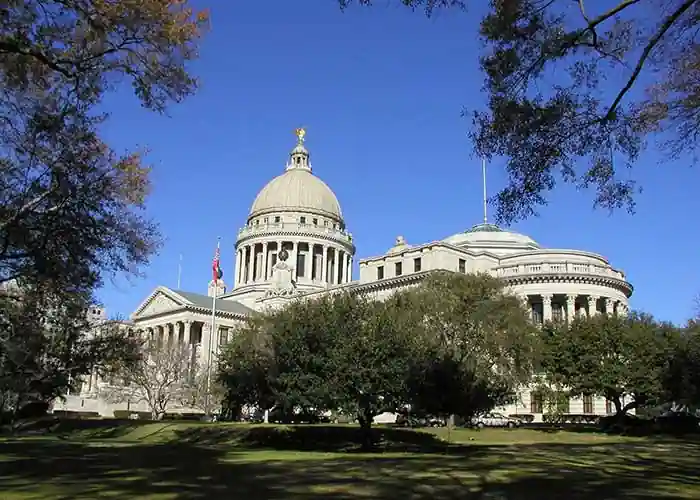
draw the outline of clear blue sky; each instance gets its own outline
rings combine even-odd
[[[431,19],[381,1],[372,9],[353,8],[342,14],[333,0],[280,0],[231,2],[198,0],[198,5],[211,5],[212,29],[192,70],[203,81],[199,93],[184,103],[171,108],[168,118],[143,111],[126,88],[110,97],[107,107],[113,116],[105,128],[106,139],[119,151],[141,146],[150,149],[148,159],[154,166],[154,192],[147,210],[160,224],[167,243],[140,280],[119,278],[107,284],[100,296],[110,315],[128,315],[159,284],[176,287],[179,254],[183,255],[182,289],[205,293],[217,236],[221,236],[224,277],[231,284],[236,233],[245,222],[252,200],[267,181],[282,172],[298,126],[305,126],[315,172],[336,192],[358,248],[356,259],[385,252],[399,233],[415,244],[441,239],[482,221],[481,169],[466,135],[471,122],[459,115],[463,107],[482,107],[477,26],[481,11],[445,12]],[[700,171],[683,161],[667,164],[651,151],[640,159],[632,175],[645,185],[635,215],[592,211],[592,194],[562,186],[537,218],[518,224],[515,229],[531,236],[543,246],[597,251],[626,273],[635,288],[631,307],[648,311],[663,319],[682,322],[691,314],[693,296],[700,291],[697,214],[700,210]],[[489,165],[488,183],[491,193],[505,184],[503,163]]]

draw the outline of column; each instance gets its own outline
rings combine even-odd
[[[346,257],[346,275],[345,273],[346,279],[346,283],[348,283],[351,281],[352,265],[352,258],[350,254],[347,254]]]
[[[170,339],[170,325],[171,324],[167,323],[163,325],[162,326],[162,342],[164,347],[167,347],[169,343]]]
[[[203,366],[206,366],[209,360],[209,354],[212,344],[215,340],[213,339],[211,334],[212,330],[211,327],[211,323],[207,322],[202,327],[202,331],[201,356],[200,360]]]
[[[234,287],[236,284],[237,286],[240,281],[240,273],[241,257],[241,253],[240,249],[236,250],[235,270]]]
[[[321,246],[322,250],[321,269],[321,282],[325,284],[326,282],[327,271],[328,263],[328,247],[324,246]]]
[[[588,303],[588,311],[589,317],[593,317],[593,316],[597,315],[597,301],[598,297],[594,295],[590,295],[587,297]]]
[[[612,298],[606,297],[605,300],[605,311],[608,316],[612,316],[614,312],[614,302]]]
[[[566,295],[567,302],[566,309],[567,321],[572,322],[575,318],[575,312],[576,314],[575,305],[576,295]]]
[[[543,310],[543,322],[552,321],[552,294],[542,294]]]
[[[184,323],[184,344],[188,346],[191,344],[191,333],[192,321],[187,319]]]
[[[263,260],[262,264],[263,276],[263,280],[267,280],[268,276],[268,242],[264,242],[263,245]]]

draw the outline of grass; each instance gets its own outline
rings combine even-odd
[[[76,422],[64,421],[48,434],[0,440],[0,500],[44,500],[120,498],[159,500],[190,499],[302,500],[321,499],[387,499],[592,500],[626,498],[639,500],[700,498],[700,441],[663,438],[629,438],[605,436],[593,433],[547,432],[535,430],[453,430],[450,445],[443,440],[445,429],[422,432],[394,429],[376,429],[380,452],[369,454],[358,452],[358,429],[348,426],[301,426],[295,427],[230,424],[116,422],[112,421]]]

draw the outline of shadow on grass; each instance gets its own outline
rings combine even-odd
[[[42,498],[47,500],[92,499],[110,495],[116,498],[161,499],[249,498],[259,500],[357,499],[361,498],[392,499],[547,500],[552,499],[590,500],[623,498],[636,500],[700,498],[700,482],[697,473],[700,462],[699,443],[642,441],[631,443],[576,445],[555,443],[502,446],[478,446],[450,449],[449,453],[411,453],[391,455],[336,454],[280,451],[280,448],[295,450],[310,446],[309,440],[325,441],[325,448],[343,449],[349,435],[343,427],[290,427],[282,444],[274,434],[284,427],[243,427],[234,431],[235,426],[202,427],[180,431],[179,440],[159,445],[87,442],[41,439],[0,442],[0,481],[4,499]],[[384,437],[402,443],[415,439],[422,442],[426,435],[400,430],[400,435],[383,433]],[[237,434],[238,445],[221,446],[231,434]],[[228,433],[217,437],[216,431]],[[267,450],[275,445],[279,451]]]
[[[178,442],[211,446],[220,445],[234,445],[250,449],[259,449],[293,451],[344,452],[361,452],[362,435],[360,428],[355,426],[316,425],[312,426],[298,426],[210,426],[188,427],[174,431]],[[433,434],[402,429],[382,428],[373,428],[371,432],[374,452],[386,452],[438,453],[446,451],[448,445]]]

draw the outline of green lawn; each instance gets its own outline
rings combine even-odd
[[[599,500],[623,498],[653,500],[700,498],[700,442],[665,438],[618,438],[589,433],[513,430],[453,431],[451,446],[437,437],[446,437],[444,428],[433,433],[386,429],[377,431],[380,452],[369,454],[357,452],[356,428],[344,426],[302,426],[298,427],[248,426],[237,424],[149,424],[98,421],[87,423],[64,423],[48,435],[0,440],[0,500],[117,499],[297,500],[318,499],[380,499]]]

